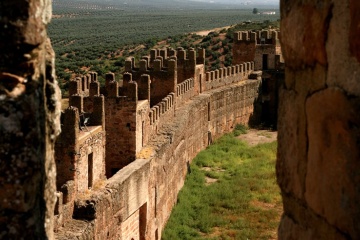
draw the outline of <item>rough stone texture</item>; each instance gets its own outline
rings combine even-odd
[[[359,108],[360,104],[359,63],[358,39],[360,34],[358,13],[360,9],[359,1],[320,1],[300,0],[288,1],[282,0],[281,5],[281,41],[286,65],[285,86],[281,89],[278,124],[279,140],[277,167],[277,175],[284,202],[284,214],[279,229],[279,239],[360,239],[360,211],[359,204],[360,193],[359,189],[360,127]]]
[[[357,11],[360,7],[360,2],[355,0],[350,0],[350,7],[349,5],[350,13],[351,24],[350,26],[349,35],[350,53],[351,55],[356,57],[359,63],[360,61],[360,52],[358,48],[360,44],[360,39],[358,38],[358,34],[360,30],[360,26],[359,24],[360,20],[360,16]]]
[[[345,232],[353,236],[359,237],[360,224],[358,222],[360,215],[360,209],[358,206],[360,199],[359,188],[360,176],[360,151],[359,147],[360,131],[358,127],[360,122],[360,98],[351,99],[347,99],[346,95],[339,89],[329,88],[311,96],[306,102],[308,129],[308,141],[309,145],[308,154],[308,163],[307,170],[305,199],[309,206],[318,214],[326,218],[329,223],[336,226]]]
[[[113,72],[106,75],[105,87],[100,89],[95,80],[97,74],[91,73],[89,78],[83,76],[71,81],[71,89],[70,105],[83,114],[96,114],[92,109],[96,104],[91,99],[100,92],[105,95],[104,117],[97,114],[99,120],[105,118],[104,123],[96,121],[99,125],[105,125],[106,134],[105,161],[106,175],[109,179],[98,189],[87,189],[82,187],[89,177],[86,173],[86,159],[79,159],[75,154],[66,156],[66,152],[79,153],[80,138],[79,115],[65,113],[63,124],[70,134],[63,134],[59,142],[72,143],[58,148],[59,168],[62,168],[58,186],[58,204],[56,210],[56,236],[60,239],[77,237],[86,238],[89,231],[93,231],[92,235],[100,239],[159,239],[173,207],[176,203],[178,193],[182,187],[188,170],[188,165],[197,153],[223,134],[230,131],[238,124],[247,124],[255,121],[260,116],[262,96],[260,91],[262,71],[254,72],[254,62],[247,62],[205,73],[203,49],[199,49],[197,55],[191,48],[187,58],[184,49],[152,50],[150,56],[143,57],[137,68],[133,58],[126,61],[122,87],[115,80]],[[92,229],[87,225],[70,236],[72,218],[93,222]],[[277,39],[275,33],[273,38],[268,38],[269,43]],[[267,92],[266,99],[271,99],[271,93]],[[79,169],[79,173],[68,169]],[[261,47],[257,51],[261,55]],[[86,87],[90,82],[90,90]],[[71,112],[72,107],[66,111]]]
[[[106,138],[104,126],[104,117],[105,113],[104,108],[104,96],[94,96],[85,98],[87,112],[79,113],[79,109],[73,106],[66,109],[62,116],[62,132],[56,143],[56,162],[58,175],[57,178],[57,188],[60,189],[62,185],[71,180],[75,180],[77,192],[83,192],[97,184],[97,180],[104,180],[105,176],[105,140]],[[83,98],[77,95],[81,103]],[[83,122],[87,119],[86,123]]]
[[[267,30],[262,31],[252,32],[245,31],[239,32],[234,33],[233,61],[233,65],[254,61],[255,64],[254,69],[259,70],[275,69],[278,61],[283,62],[280,44],[278,34],[279,36],[279,31]],[[263,65],[266,64],[266,66]]]
[[[142,92],[150,92],[150,105],[153,106],[160,102],[167,94],[171,92],[175,92],[177,83],[177,67],[178,65],[176,59],[165,59],[161,58],[157,59],[153,62],[153,67],[141,67],[143,65],[148,66],[149,63],[145,60],[141,60],[140,67],[137,67],[136,68],[134,60],[126,60],[125,71],[131,74],[124,74],[124,84],[120,95],[124,95],[128,91],[127,87],[127,83],[132,81],[136,81],[138,85],[139,92],[139,96],[143,95]],[[143,75],[150,75],[151,88],[148,81],[142,78]],[[139,100],[144,100],[144,98],[139,98]],[[165,69],[165,65],[167,66]]]
[[[136,146],[137,114],[137,104],[133,101],[126,101],[124,98],[118,97],[116,98],[107,98],[105,102],[106,120],[106,129],[107,135],[106,150],[106,174],[109,178],[120,169],[136,159]]]
[[[260,76],[248,81],[248,75],[254,70],[254,63],[250,62],[217,70],[206,75],[204,70],[205,51],[190,49],[188,57],[183,49],[152,52],[151,56],[141,60],[139,68],[134,67],[134,60],[126,61],[126,70],[132,73],[125,73],[123,84],[120,88],[113,74],[107,74],[105,86],[101,91],[106,97],[101,96],[96,72],[87,74],[70,82],[70,106],[63,115],[63,133],[56,146],[59,175],[57,179],[57,193],[55,187],[54,142],[60,131],[59,116],[59,91],[55,77],[54,54],[46,34],[46,26],[51,18],[51,2],[46,0],[38,1],[16,1],[0,2],[0,36],[5,40],[0,42],[0,122],[0,133],[3,137],[0,141],[1,172],[5,173],[0,179],[0,239],[109,239],[159,239],[188,171],[188,165],[198,152],[224,133],[231,131],[237,123],[247,124],[254,116],[254,104],[259,96]],[[110,178],[105,182],[104,175],[105,165]],[[96,182],[102,183],[96,188]]]
[[[139,156],[147,156],[142,159],[140,157],[127,165],[106,181],[106,186],[98,190],[91,191],[90,195],[82,199],[75,200],[74,212],[73,217],[79,220],[87,220],[93,224],[92,235],[100,239],[160,239],[162,231],[176,202],[178,193],[182,187],[188,170],[187,164],[195,157],[198,152],[206,147],[211,141],[219,137],[224,133],[232,130],[237,123],[246,124],[252,115],[254,102],[258,95],[260,80],[245,80],[236,84],[208,91],[191,99],[176,109],[176,113],[160,115],[157,132],[153,132]],[[89,225],[84,225],[71,235],[69,229],[72,229],[72,219],[57,230],[56,235],[57,239],[72,239],[76,237],[85,238],[88,233]],[[148,101],[145,105],[149,108]],[[144,104],[139,101],[138,105]]]
[[[60,113],[59,101],[60,93],[55,79],[54,56],[50,42],[47,38],[46,26],[51,18],[51,1],[47,0],[40,1],[30,0],[29,1],[17,0],[13,1],[1,1],[0,6],[0,63],[0,160],[0,193],[1,197],[0,206],[0,239],[53,239],[53,216],[55,201],[55,183],[54,142],[60,131],[59,117]]]

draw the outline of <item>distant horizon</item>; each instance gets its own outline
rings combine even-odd
[[[178,9],[185,8],[195,8],[199,9],[206,8],[204,9],[219,8],[224,9],[243,8],[247,9],[250,8],[273,9],[279,9],[279,0],[104,0],[68,0],[63,2],[93,3],[104,5],[129,6],[129,5],[140,6],[147,6],[164,8],[170,8],[174,7]],[[53,0],[55,4],[55,2],[60,2],[60,0]]]
[[[231,0],[233,1],[229,0],[190,0],[188,1],[203,2],[210,3],[208,2],[217,3],[235,4],[246,5],[279,5],[279,1],[275,0]]]

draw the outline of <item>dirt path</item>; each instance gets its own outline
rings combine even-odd
[[[211,32],[217,32],[223,29],[227,29],[226,30],[232,26],[227,26],[225,27],[216,28],[209,30],[201,30],[203,31],[193,32],[197,35],[204,36],[206,36]]]
[[[249,129],[247,133],[245,134],[241,134],[238,138],[246,142],[251,146],[254,146],[261,143],[265,143],[272,142],[277,140],[277,133],[276,131],[262,130],[253,129]]]

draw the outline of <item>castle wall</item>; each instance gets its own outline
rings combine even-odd
[[[105,99],[106,127],[106,167],[106,173],[107,177],[111,176],[124,166],[135,160],[136,152],[136,132],[138,125],[136,118],[137,102],[135,101],[130,101],[124,97],[108,97]]]
[[[141,100],[145,99],[144,94],[150,93],[150,105],[153,106],[160,102],[164,98],[171,92],[175,92],[176,87],[177,83],[177,63],[176,59],[164,59],[161,57],[159,57],[153,61],[153,65],[151,68],[147,59],[142,59],[139,63],[139,67],[135,66],[134,59],[126,60],[125,66],[124,83],[128,82],[133,81],[137,82],[139,91],[139,99]],[[146,80],[145,75],[148,75],[150,78],[150,82]],[[126,84],[124,88],[126,92]]]
[[[278,142],[277,177],[281,189],[284,206],[284,212],[279,229],[279,239],[360,239],[360,173],[360,139],[360,87],[358,74],[360,67],[359,40],[360,2],[355,0],[345,1],[339,0],[318,2],[301,0],[291,1],[281,0],[281,34],[282,48],[286,62],[285,85],[280,92],[278,127]]]
[[[239,82],[240,81],[247,79],[249,74],[254,70],[254,63],[252,62],[247,62],[247,63],[221,68],[214,71],[208,72],[206,72],[206,81],[203,82],[203,90],[206,91],[217,88],[227,85]]]
[[[272,45],[257,45],[257,49],[256,51],[254,60],[255,64],[255,70],[260,70],[275,69],[276,67],[276,53],[277,55],[276,48]],[[265,68],[264,64],[263,66],[263,61],[267,61],[266,62],[267,67]],[[267,55],[267,60],[264,60],[264,55]]]
[[[136,113],[136,154],[138,154],[143,147],[147,144],[148,140],[152,133],[150,129],[151,129],[149,118],[150,110],[149,102],[147,100],[143,100],[138,102]]]
[[[247,42],[241,41],[243,42],[238,42],[234,41],[233,52],[233,60],[232,64],[234,65],[239,64],[246,62],[254,61],[255,57],[256,47],[255,42],[245,41]]]
[[[90,188],[93,188],[99,180],[105,180],[105,133],[101,126],[96,127],[89,127],[82,132],[79,136],[79,142],[80,140],[78,151],[76,154],[81,154],[76,156],[77,157],[74,171],[77,171],[77,176],[76,180],[77,184],[77,192],[79,193],[84,192]]]
[[[62,185],[71,180],[75,181],[77,192],[83,192],[94,185],[97,180],[104,179],[105,152],[104,105],[104,97],[100,96],[86,97],[85,100],[82,96],[74,95],[70,97],[70,107],[63,112],[62,119],[63,130],[55,146],[57,169],[57,190],[61,189]],[[88,112],[83,112],[84,99],[86,103]],[[91,183],[87,181],[91,177]]]
[[[160,239],[162,231],[176,201],[178,192],[184,184],[184,180],[188,170],[188,165],[198,152],[206,147],[213,140],[225,133],[232,130],[236,123],[246,123],[252,115],[252,105],[255,100],[260,82],[259,80],[247,80],[228,87],[218,88],[195,97],[176,109],[175,117],[163,115],[164,119],[171,119],[171,121],[164,121],[155,134],[148,141],[146,147],[137,154],[140,158],[128,164],[108,180],[105,188],[93,192],[89,199],[76,201],[74,213],[74,219],[88,219],[91,223],[92,236],[96,239]],[[58,239],[71,238],[75,233],[66,233],[66,227],[59,230],[57,234]],[[84,231],[83,237],[88,234],[89,226],[84,224],[79,232]]]
[[[190,78],[177,85],[176,92],[176,105],[179,106],[180,106],[191,98],[195,95],[195,82],[194,78]]]
[[[178,78],[176,82],[181,83],[190,78],[194,77],[195,73],[196,63],[197,65],[196,58],[196,53],[194,49],[189,49],[188,53],[182,48],[178,48],[177,51],[177,68]]]
[[[99,186],[105,179],[105,144],[104,113],[104,100],[103,96],[86,97],[85,99],[82,96],[74,95],[70,97],[70,103],[77,105],[77,107],[70,106],[62,115],[62,122],[63,128],[55,147],[55,155],[57,170],[57,199],[55,211],[55,232],[73,218],[74,200],[83,195],[91,189]],[[83,100],[86,100],[88,112],[80,114],[79,113],[83,108]]]
[[[0,27],[0,120],[0,170],[1,174],[0,181],[0,239],[54,239],[53,226],[54,222],[53,211],[55,203],[55,175],[54,146],[56,138],[60,131],[60,94],[55,75],[55,55],[46,31],[47,26],[51,19],[51,1],[22,0],[2,1],[0,9],[1,22]]]
[[[167,122],[172,120],[175,114],[175,94],[173,93],[168,94],[163,100],[151,108],[149,113],[149,117],[148,121],[150,125],[149,128],[149,136],[153,136],[157,134],[158,130],[159,129]]]
[[[284,83],[285,78],[284,71],[267,70],[262,72],[261,96],[261,118],[260,116],[261,124],[265,127],[269,127],[273,129],[277,129],[278,110],[279,100],[279,90]]]
[[[197,66],[196,64],[195,74],[193,78],[194,78],[194,95],[197,95],[205,91],[205,83],[206,79],[205,68],[205,64],[198,64]]]
[[[97,190],[93,190],[87,198],[79,199],[75,201],[73,219],[63,227],[59,229],[56,235],[56,239],[74,239],[75,235],[81,239],[118,239],[116,240],[126,239],[131,240],[131,238],[138,239],[137,237],[145,235],[145,231],[146,223],[143,218],[146,218],[147,209],[146,204],[148,200],[148,191],[150,171],[150,160],[142,159],[138,159],[119,171],[110,179],[108,179],[104,188]],[[79,219],[87,220],[91,224],[79,224]],[[69,227],[73,231],[68,231]]]
[[[78,141],[77,141],[80,132],[79,125],[80,118],[79,117],[79,112],[77,108],[71,107],[65,111],[65,112],[62,116],[63,128],[61,133],[56,143],[55,148],[56,155],[55,156],[57,172],[57,180],[56,178],[57,189],[60,189],[62,185],[66,183],[67,181],[74,180],[76,172],[75,169],[75,163],[78,156],[77,154],[79,151]]]
[[[247,84],[239,85],[241,86],[230,87],[225,90],[214,93],[211,97],[209,104],[210,112],[210,116],[207,117],[210,119],[209,126],[209,130],[211,133],[213,138],[217,138],[225,132],[229,132],[239,123],[244,125],[248,124],[250,119],[254,113],[254,104],[258,96],[259,80],[249,80]]]
[[[246,31],[238,32],[234,33],[233,58],[233,65],[242,64],[242,63],[254,61],[255,63],[254,69],[259,70],[276,69],[279,61],[283,62],[280,43],[279,42],[278,31],[273,31],[263,30],[265,31],[251,32]],[[280,57],[277,60],[277,54]]]

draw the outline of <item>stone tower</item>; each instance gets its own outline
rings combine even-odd
[[[263,30],[265,31],[251,32],[246,31],[238,32],[234,33],[233,60],[233,64],[241,64],[246,62],[255,61],[255,70],[263,70],[276,69],[282,60],[281,49],[279,39],[279,32],[271,30]]]

